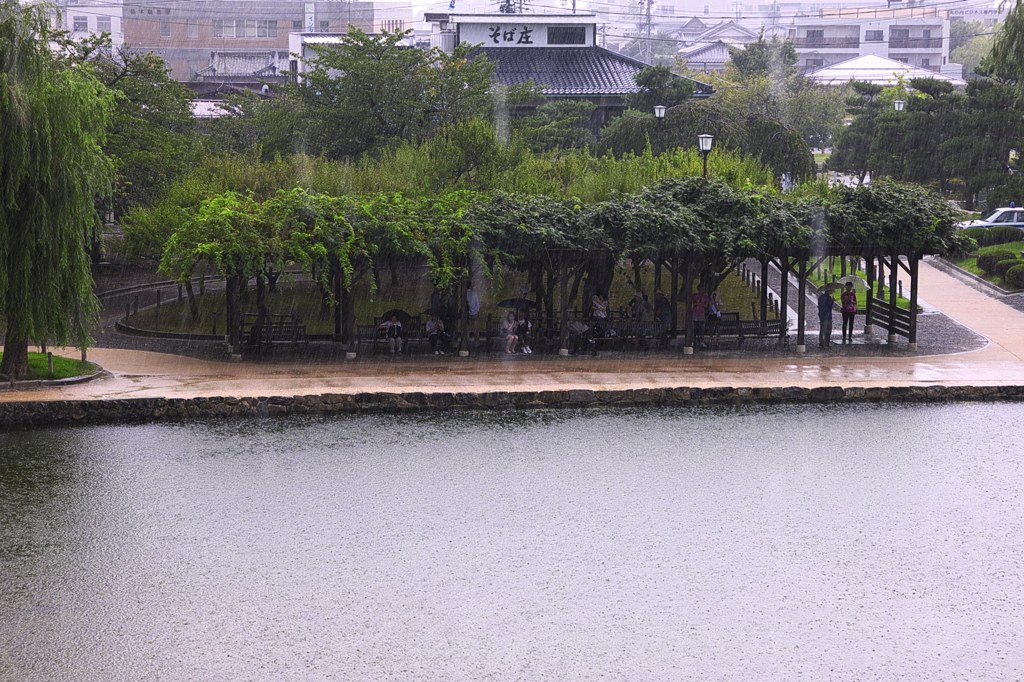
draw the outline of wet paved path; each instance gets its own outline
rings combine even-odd
[[[894,351],[879,343],[863,343],[800,355],[790,352],[727,352],[687,356],[679,354],[607,354],[596,357],[487,356],[467,359],[428,356],[326,361],[312,365],[301,359],[266,362],[231,363],[141,351],[106,348],[91,349],[89,358],[103,366],[111,375],[87,383],[57,388],[0,390],[0,401],[165,397],[258,396],[380,391],[465,392],[509,390],[623,389],[657,387],[812,387],[827,386],[858,387],[944,385],[1024,385],[1024,314],[924,262],[920,269],[922,302],[989,340],[980,350],[940,355],[908,352],[903,339]]]

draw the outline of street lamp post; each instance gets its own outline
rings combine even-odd
[[[654,116],[660,123],[664,118],[666,111],[666,106],[662,105],[655,105],[654,108]]]
[[[898,99],[893,101],[895,112],[902,112],[906,104],[905,100]]]
[[[699,149],[702,156],[703,164],[703,177],[707,178],[707,158],[712,146],[714,137],[709,133],[698,134],[698,139]]]

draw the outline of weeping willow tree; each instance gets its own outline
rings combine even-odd
[[[48,17],[42,7],[23,7],[9,0],[0,0],[0,327],[5,333],[5,348],[0,373],[13,380],[28,374],[28,345],[30,341],[87,346],[98,308],[92,289],[90,266],[84,247],[84,237],[97,221],[94,198],[110,185],[110,165],[101,148],[113,99],[84,66],[69,67],[50,51]]]

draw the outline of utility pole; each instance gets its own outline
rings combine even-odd
[[[653,63],[654,53],[652,39],[652,18],[651,13],[653,0],[638,0],[640,6],[644,8],[645,14],[640,27],[643,32],[644,38],[640,52],[643,60],[649,63]]]

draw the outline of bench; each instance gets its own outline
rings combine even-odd
[[[629,320],[620,323],[618,331],[623,340],[623,345],[631,345],[638,350],[644,348],[649,348],[652,342],[657,345],[662,345],[667,342],[666,327],[660,320]]]
[[[717,347],[723,338],[737,341],[738,345],[742,345],[743,335],[743,329],[738,312],[722,312],[719,318],[708,318],[705,323],[705,333],[704,340],[705,344]]]
[[[265,317],[261,326],[257,329],[258,315],[254,314],[246,314],[243,318],[242,331],[246,346],[252,349],[266,350],[278,345],[286,344],[295,346],[308,344],[305,325],[300,323],[295,315],[269,315]]]
[[[784,333],[781,320],[776,319],[763,322],[759,320],[746,320],[740,321],[740,328],[739,343],[742,348],[743,342],[747,339],[768,339],[777,341],[780,345],[789,346],[789,338],[788,331]]]

